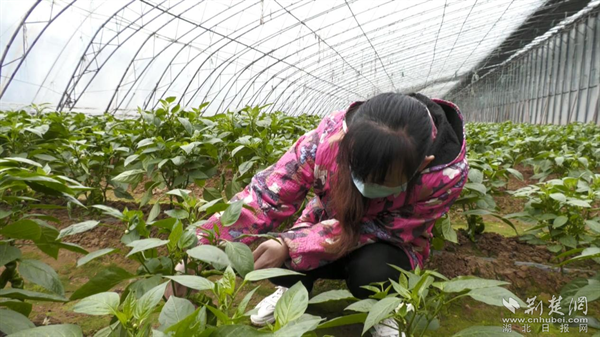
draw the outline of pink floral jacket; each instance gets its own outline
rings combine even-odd
[[[336,158],[340,139],[345,135],[342,127],[346,111],[338,111],[324,118],[318,127],[302,136],[278,162],[255,175],[248,186],[234,197],[232,201],[243,199],[245,204],[254,208],[254,212],[244,208],[238,221],[230,227],[220,227],[219,215],[212,216],[201,228],[212,229],[215,223],[219,226],[221,239],[248,243],[255,241],[255,237],[246,237],[236,240],[241,234],[262,234],[274,231],[285,220],[297,211],[312,187],[315,196],[310,200],[293,226],[282,233],[274,234],[283,238],[289,248],[290,260],[286,263],[292,270],[307,271],[327,264],[335,260],[334,254],[328,252],[324,246],[340,233],[341,228],[329,201],[330,195],[331,178],[337,167]],[[468,168],[464,127],[460,154],[450,163],[428,168],[422,171],[408,204],[403,206],[407,193],[402,193],[396,197],[392,196],[370,200],[369,207],[363,221],[359,243],[355,248],[378,241],[390,242],[404,249],[409,257],[413,268],[429,257],[431,233],[435,221],[446,213],[457,198],[467,180]],[[436,103],[449,106],[463,119],[459,109],[451,102],[435,99]],[[200,243],[206,244],[207,240],[202,237],[203,231],[199,229]]]

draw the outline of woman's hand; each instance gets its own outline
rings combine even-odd
[[[289,257],[289,252],[288,248],[286,244],[281,238],[277,240],[270,240],[266,241],[261,244],[253,251],[254,263],[254,270],[269,268],[276,268],[281,267],[284,263]]]

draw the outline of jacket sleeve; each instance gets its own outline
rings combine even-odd
[[[459,196],[467,177],[467,164],[462,162],[447,168],[434,179],[438,181],[437,187],[432,191],[420,190],[430,196],[423,200],[394,211],[382,212],[375,218],[364,218],[361,227],[361,234],[356,249],[364,245],[378,241],[385,241],[396,245],[404,249],[410,259],[413,268],[417,265],[422,265],[429,255],[431,232],[435,221],[446,213]],[[338,221],[334,219],[313,222],[309,217],[301,217],[291,229],[281,234],[289,249],[290,259],[290,267],[295,270],[304,271],[317,268],[334,261],[337,257],[335,252],[330,252],[325,248],[341,231],[341,227]],[[311,202],[307,207],[314,210],[308,210],[306,214],[315,214],[314,208],[322,207]],[[443,183],[439,184],[441,178]]]
[[[222,227],[220,221],[220,213],[215,214],[197,230],[200,244],[207,244],[208,240],[204,236],[206,230],[213,230],[214,226],[218,225],[220,238],[231,241],[244,234],[262,234],[274,230],[287,218],[296,212],[305,198],[308,191],[312,186],[314,179],[314,162],[318,141],[318,133],[315,129],[300,137],[296,143],[282,156],[278,162],[258,173],[252,178],[250,184],[232,198],[232,202],[243,199],[245,205],[250,206],[251,210],[244,208],[237,222],[229,227]],[[256,239],[252,237],[245,237],[239,241],[249,243]]]

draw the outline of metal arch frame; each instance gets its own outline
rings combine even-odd
[[[46,21],[46,25],[40,31],[31,44],[22,55],[7,63],[4,62],[11,46],[19,32],[23,30],[23,38],[26,39],[24,32],[24,28],[27,24],[27,20],[31,14],[37,7],[42,0],[38,0],[28,11],[11,38],[6,48],[0,61],[0,76],[2,68],[19,60],[19,62],[6,83],[0,90],[0,97],[1,99],[10,85],[16,74],[31,51],[42,36],[52,23],[78,0],[74,0],[69,3],[63,8],[56,15],[52,16],[52,9],[50,15],[50,19]]]
[[[182,46],[167,65],[165,69],[159,78],[154,88],[150,94],[146,98],[143,108],[145,110],[152,100],[159,88],[162,80],[174,63],[177,57],[184,51],[186,47],[190,47],[191,43],[195,41],[203,35],[209,31],[204,30],[199,34],[187,43]],[[190,60],[189,56],[186,64],[175,77],[177,79],[184,69],[193,61],[203,53],[199,52]],[[221,23],[242,12],[246,9],[254,6],[254,4],[249,7],[247,7],[237,12],[222,20],[217,24]],[[232,7],[234,7],[245,2],[241,1]],[[171,81],[172,84],[175,81]],[[215,27],[215,25],[212,26]]]
[[[129,94],[137,81],[141,79],[146,70],[152,62],[155,59],[170,46],[179,39],[172,40],[168,46],[162,49],[159,53],[152,56],[151,60],[142,71],[139,75],[136,71],[134,63],[138,61],[137,57],[144,48],[149,40],[156,36],[157,33],[172,22],[181,17],[181,14],[173,17],[156,29],[148,34],[148,36],[140,46],[129,63],[116,87],[112,96],[107,105],[105,111],[109,111],[113,101],[119,92],[124,81],[128,74],[133,64],[135,78],[132,84],[121,101],[114,110],[116,112],[125,99]],[[201,4],[203,0],[199,1],[195,1],[192,6],[184,10],[183,13]],[[182,38],[195,29],[193,27],[178,38]]]
[[[474,87],[479,86],[477,83],[481,82],[489,77],[493,79],[497,72],[501,71],[504,66],[511,62],[516,62],[529,55],[539,52],[539,50],[544,48],[549,40],[555,38],[560,34],[567,33],[567,35],[578,34],[575,30],[574,26],[593,16],[595,11],[598,11],[598,7],[585,14],[574,21],[564,25],[561,29],[555,32],[542,41],[532,46],[521,54],[501,64],[494,67],[488,72],[481,76],[478,81],[477,81],[465,86],[461,89],[452,94],[452,98],[467,97],[469,91]],[[538,73],[538,68],[543,68],[538,66],[541,61],[540,57],[536,57],[533,61],[536,65],[534,67],[536,71],[534,72]],[[529,118],[533,118],[534,111]],[[540,77],[539,74],[534,74],[534,76]],[[571,55],[566,55],[568,59]],[[537,108],[532,107],[532,111]],[[567,43],[567,51],[569,47]],[[570,106],[570,102],[566,105]],[[533,119],[529,122],[534,122]],[[533,97],[532,100],[537,98]],[[567,37],[568,40],[571,37]],[[540,72],[544,70],[539,70]]]
[[[185,92],[193,80],[194,80],[204,64],[209,61],[210,58],[223,48],[233,42],[237,42],[236,40],[221,35],[221,39],[216,42],[217,43],[224,41],[228,41],[226,44],[218,48],[209,55],[207,57],[202,63],[198,69],[192,77],[184,93],[185,96]],[[187,19],[181,19],[186,22],[196,26],[196,27],[200,27],[204,29],[204,32],[215,32],[211,29],[208,29],[201,26],[197,23],[191,21]],[[235,37],[238,38],[242,36],[248,32],[261,25],[256,25],[252,29],[245,32]],[[183,68],[182,68],[175,78],[176,81],[183,71],[187,66],[187,65]],[[191,60],[194,60],[203,53],[199,53]],[[169,89],[174,81],[167,87],[167,91]],[[153,108],[157,108],[156,107],[158,103],[154,104]],[[222,64],[219,64],[216,69],[222,66]],[[181,103],[181,97],[178,103]],[[263,54],[263,52],[255,50]],[[156,85],[159,86],[160,82]],[[250,26],[247,25],[243,27]],[[213,75],[211,73],[209,76]]]
[[[316,52],[312,54],[299,61],[300,62],[310,59],[314,59],[314,56],[319,54],[321,52]],[[289,43],[279,47],[280,48],[284,47],[304,37],[313,35],[311,34],[313,33],[309,33],[292,41]],[[282,59],[268,67],[264,69],[263,68],[263,72],[267,69],[268,69],[274,65],[281,62],[291,55],[288,55]],[[338,23],[343,20],[341,20],[340,21],[334,22],[326,26],[318,28],[320,29],[318,30],[324,29],[330,26],[334,25]],[[313,43],[315,44],[305,46],[305,48],[301,49],[301,51],[310,48],[314,47],[317,43]],[[354,40],[352,39],[354,38],[350,38],[342,42],[335,45],[335,46],[340,45],[346,42]],[[254,83],[255,82],[250,83],[246,82],[247,83],[242,86],[242,88],[247,85],[253,85]],[[313,64],[317,64],[319,63],[323,60],[321,59],[317,61],[312,63]],[[265,88],[264,87],[268,82],[267,80],[267,82],[266,81],[261,88]],[[289,69],[291,68],[289,65],[288,67],[284,69],[284,71]],[[322,13],[314,16],[313,18],[322,15]],[[375,8],[371,8],[367,10],[364,11],[366,12],[371,10]],[[302,70],[305,71],[307,67],[302,67]],[[359,93],[355,93],[356,95],[361,96],[363,95]],[[341,87],[342,89],[346,90],[350,90],[349,89]],[[379,27],[374,30],[378,30],[382,28],[381,27]],[[391,15],[392,14],[381,16],[384,17]],[[274,75],[275,76],[282,72],[281,71]],[[335,35],[334,36],[340,35],[338,34],[343,34],[343,32]],[[294,65],[294,68],[298,69],[298,67]],[[276,108],[273,104],[272,109]],[[241,72],[238,76],[238,79],[240,75],[241,77]],[[318,78],[318,79],[322,81],[322,78]],[[332,10],[333,9],[329,9],[327,12]],[[232,61],[228,64],[230,64],[234,61]],[[339,86],[335,86],[339,88],[341,88]],[[259,93],[261,90],[263,89],[259,89]],[[344,19],[345,20],[350,18],[348,18]],[[244,70],[248,68],[246,66],[246,68]],[[328,82],[330,81],[326,81],[324,82]],[[297,70],[296,73],[298,72]],[[206,100],[206,95],[205,98]],[[223,100],[222,103],[224,102]]]
[[[280,102],[288,93],[289,100],[284,105],[291,108],[296,107],[307,107],[318,102],[322,106],[322,101],[326,101],[325,105],[329,104],[330,107],[333,104],[338,104],[339,100],[344,99],[336,96],[343,89],[347,91],[351,91],[347,88],[336,86],[330,91],[332,83],[323,79],[329,76],[331,71],[337,78],[349,78],[352,85],[358,85],[365,80],[352,80],[354,76],[336,73],[340,68],[344,71],[346,71],[345,67],[341,66],[335,67],[335,55],[328,55],[318,62],[314,62],[308,66],[310,66],[324,62],[330,68],[321,67],[327,72],[312,68],[309,70],[311,77],[307,79],[299,74],[300,70],[297,65],[294,67],[287,63],[288,67],[284,70],[280,70],[277,74],[279,74],[290,69],[296,68],[296,70],[291,71],[291,75],[283,79],[278,82],[277,75],[274,75],[268,80],[263,83],[259,91],[250,96],[253,101],[260,99],[260,95],[264,88],[266,88],[270,83],[271,87],[275,83],[279,83],[275,86],[278,88],[286,81],[292,82],[277,96],[276,103]],[[258,46],[255,42],[256,48],[246,45],[246,50],[243,52],[249,52],[254,50],[263,54],[262,56],[248,65],[236,76],[231,78],[222,89],[228,86],[228,90],[226,92],[223,100],[219,106],[219,108],[224,105],[228,101],[232,103],[236,101],[239,97],[240,101],[244,99],[249,93],[250,89],[262,79],[264,74],[270,70],[271,68],[287,59],[292,54],[289,54],[282,58],[277,58],[270,54],[273,52],[263,53],[257,50],[262,42],[258,42]],[[75,69],[74,73],[66,89],[61,98],[59,105],[62,105],[61,110],[66,103],[63,99],[70,98],[67,92],[74,79],[78,76],[75,84],[72,88],[74,94],[80,81],[88,72],[86,72],[93,63],[95,61],[97,61],[97,57],[103,52],[105,47],[115,45],[110,45],[110,43],[133,24],[132,22],[129,26],[122,30],[118,29],[116,36],[107,43],[101,44],[102,48],[86,66],[85,70],[80,69],[79,65]],[[263,68],[258,74],[254,75],[250,79],[245,82],[240,81],[242,74],[252,67],[255,64],[267,56],[271,57],[276,61],[273,63]],[[135,62],[140,51],[147,45],[147,41],[152,38],[159,29],[150,35],[138,50],[127,68],[112,97],[108,107],[112,104],[114,97],[118,97],[119,91],[122,91],[126,84],[123,84],[124,79],[126,78],[131,66],[135,67]],[[132,0],[129,4],[113,14],[109,20],[103,24],[101,28],[96,31],[96,33],[90,42],[80,61],[81,65],[85,64],[86,60],[82,60],[87,56],[86,54],[90,48],[94,49],[99,43],[94,41],[96,36],[104,29],[108,30],[110,28],[104,28],[104,26],[112,21],[124,9],[136,1]],[[59,14],[55,16],[39,34],[33,44],[27,50],[20,63],[13,73],[10,79],[3,88],[2,94],[0,92],[0,97],[4,94],[29,52],[34,46],[37,41],[43,34],[50,24],[61,14],[67,9],[65,7]],[[38,0],[29,10],[29,11],[13,35],[5,51],[1,61],[2,67],[0,67],[0,72],[3,68],[5,59],[13,42],[20,31],[25,27],[27,18],[38,4],[42,1]],[[367,68],[363,71],[359,71],[358,75],[363,77],[368,81],[372,80],[378,83],[380,75],[376,70],[371,68],[371,65],[374,65],[376,61],[375,60],[365,63]],[[117,109],[124,104],[131,91],[135,88],[135,84],[142,79],[144,74],[148,68],[155,60],[167,47],[165,47],[158,55],[154,55],[148,65],[145,67],[140,76],[136,76],[136,78],[127,92],[118,105]],[[89,86],[93,82],[95,77],[105,64],[122,44],[132,37],[130,36],[126,41],[120,42],[116,49],[111,53],[101,67],[89,72],[96,72],[89,81],[73,105],[69,106],[72,108],[76,106],[77,102],[86,92]],[[220,64],[211,74],[217,73],[221,75],[235,62],[240,62],[241,65],[243,61],[241,63],[238,56],[234,60],[226,64],[225,62]],[[173,63],[179,54],[179,52],[167,66],[161,77],[157,83],[152,95],[156,95],[156,93],[164,76],[173,64]],[[348,61],[349,60],[354,61],[358,55],[344,55],[346,58],[346,63],[351,66],[357,67],[359,63]],[[403,65],[399,62],[395,69],[413,69],[422,63],[412,63],[412,66],[408,65]],[[228,95],[231,90],[238,87],[238,85],[243,83],[242,89],[230,98]],[[190,98],[189,102],[193,101],[197,95],[197,94],[203,87],[205,81],[202,86],[199,87],[193,95],[189,96]],[[192,50],[193,45],[189,44],[184,45],[180,51],[188,50]],[[298,92],[287,93],[293,88],[295,88],[304,91],[302,93]],[[192,78],[192,80],[188,84],[188,88],[198,76],[198,71]],[[389,55],[394,53],[390,52],[393,48],[384,48],[383,50]],[[173,6],[163,12],[164,13],[158,15],[155,19],[166,13],[173,15],[169,13],[169,9],[175,7]],[[232,40],[230,38],[228,43],[233,42],[243,45],[240,41]],[[303,85],[296,85],[296,83],[303,80],[307,80]],[[132,36],[143,29],[144,26],[138,28],[132,35]],[[306,95],[306,97],[311,99],[302,100],[305,91],[309,91]],[[483,47],[485,44],[485,36],[480,43]],[[272,91],[268,93],[266,100],[275,92]],[[175,39],[176,41],[168,45],[170,46],[184,36],[181,36]],[[227,40],[230,36],[225,36],[219,41]],[[207,95],[210,93],[210,89],[215,85],[216,81],[209,88]],[[77,0],[73,0],[67,7],[70,7]],[[231,9],[225,9],[219,13],[221,14]],[[316,46],[316,43],[306,47],[309,48]],[[375,73],[375,77],[365,77],[372,74]],[[401,51],[409,47],[403,46],[400,49]],[[151,9],[146,13],[142,14],[142,16],[149,13],[153,10]],[[210,31],[205,29],[202,33],[203,34]],[[380,39],[382,35],[378,35],[375,39]],[[270,109],[274,109],[276,104],[273,104]],[[311,57],[305,57],[304,60],[309,60]],[[453,62],[454,60],[449,63],[451,65],[458,62]],[[220,72],[216,71],[221,67],[223,67]],[[135,22],[143,17],[138,17],[134,22]],[[280,45],[276,50],[282,50]],[[475,48],[471,54],[475,53],[477,48]],[[448,60],[447,57],[443,65],[445,65]],[[313,54],[314,55],[320,54],[320,51]],[[196,57],[203,55],[200,52]],[[16,62],[14,60],[6,65]],[[198,25],[195,27],[205,28]],[[82,73],[77,74],[78,70]],[[381,28],[378,28],[373,31],[376,31]],[[368,49],[366,46],[363,50]],[[186,69],[187,65],[182,68]],[[304,67],[302,70],[307,71]],[[378,7],[370,7],[372,9]],[[297,77],[296,79],[292,78],[295,76]],[[180,99],[183,101],[184,97]],[[337,47],[338,43],[334,46]],[[373,45],[370,46],[374,49]],[[123,21],[123,18],[119,19]],[[170,22],[176,19],[172,19]],[[186,49],[187,46],[190,49]],[[394,62],[398,62],[395,59]],[[379,61],[383,64],[380,59]],[[188,93],[186,92],[184,96]],[[388,77],[390,77],[388,73]]]
[[[244,89],[244,87],[249,86],[240,98],[240,100],[244,98],[250,89],[250,88],[263,73],[280,62],[276,62],[264,68],[258,73],[252,76],[253,80],[247,81],[242,87],[240,91]],[[250,97],[251,103],[253,105],[257,94],[261,92],[263,88],[281,73],[292,68],[289,66],[272,75],[267,81],[266,80],[256,93]],[[320,50],[297,61],[298,65],[307,60],[314,59],[314,57],[320,54]],[[295,39],[279,47],[282,48],[308,36],[313,34],[309,33]],[[306,45],[305,47],[296,51],[297,53],[314,47],[316,43],[314,44]],[[340,22],[340,21],[318,28],[322,30],[335,25]],[[305,69],[321,62],[320,59],[304,67]],[[334,45],[337,46],[343,44],[353,39],[348,39]],[[341,32],[330,37],[333,38],[345,33],[346,32]],[[284,60],[294,54],[288,54],[288,55],[282,59]],[[382,18],[392,15],[394,13],[379,17]],[[287,79],[282,79],[277,86],[282,83]],[[361,13],[368,12],[374,8],[371,8]],[[362,96],[359,92],[355,94]],[[295,75],[298,71],[297,71],[291,75]],[[266,96],[270,98],[270,93]],[[233,103],[237,95],[232,100]],[[292,82],[295,83],[297,79]],[[387,2],[391,3],[392,1]],[[237,77],[241,76],[241,74]]]
[[[210,60],[210,58],[223,48],[233,42],[236,42],[230,38],[229,40],[223,37],[215,43],[218,43],[222,41],[227,40],[229,41],[222,46],[218,48],[209,55],[207,57],[202,63],[188,84],[188,88],[190,83],[194,80],[196,76],[202,68],[203,65]],[[189,60],[187,65],[182,68],[176,76],[174,80],[168,85],[166,90],[168,91],[174,81],[176,81],[178,77],[182,74],[185,69],[189,64]],[[242,34],[238,35],[239,37],[252,30],[260,26],[259,24],[251,29]],[[191,60],[192,61],[198,57],[203,54],[201,52],[195,55]],[[163,75],[157,83],[156,88],[160,85],[160,81],[162,81]],[[203,34],[207,32],[211,32],[211,30],[204,29]],[[216,69],[222,66],[221,64],[214,69]],[[154,90],[151,94],[152,95],[156,94]],[[156,108],[157,103],[156,102],[153,108]],[[249,26],[252,24],[248,24],[244,28]],[[193,24],[197,26],[197,23],[190,23]],[[209,77],[213,74],[211,73]]]
[[[129,3],[117,11],[106,20],[98,29],[90,41],[70,79],[59,103],[57,110],[62,111],[67,104],[70,110],[75,107],[80,98],[84,95],[87,89],[96,77],[99,72],[111,58],[128,40],[139,32],[147,25],[162,15],[161,12],[156,16],[133,31],[133,33],[122,41],[118,41],[114,49],[96,69],[88,71],[89,68],[107,46],[123,32],[127,30],[146,15],[152,11],[152,8],[146,12],[142,12],[140,16],[116,32],[114,36],[104,43],[95,42],[96,37],[105,29],[106,25],[119,16],[117,15],[135,2],[135,0],[132,0]],[[90,73],[94,73],[78,96],[76,93],[77,87],[83,76]],[[88,61],[84,68],[83,65],[86,61],[86,57],[90,48],[92,48],[93,58]],[[102,45],[97,51],[93,47],[94,43]],[[182,0],[170,8],[177,6],[184,1]],[[74,101],[71,99],[75,96],[77,96]]]
[[[131,0],[129,3],[122,7],[110,16],[96,31],[94,35],[90,40],[80,59],[80,61],[74,70],[65,90],[61,96],[61,98],[57,106],[57,111],[62,111],[65,105],[69,105],[71,109],[74,105],[70,100],[71,95],[67,93],[77,73],[85,59],[88,51],[93,45],[94,40],[102,30],[105,25],[109,22],[121,12],[135,2],[135,0]],[[90,64],[95,60],[97,56],[104,48],[103,46],[99,51],[93,51],[97,53],[88,63],[85,69],[81,70],[80,71],[79,77],[73,85],[71,92],[74,93],[77,85],[80,79],[85,73]],[[108,43],[110,43],[111,39]]]
[[[248,81],[241,86],[240,93],[246,85],[250,86],[254,84],[259,75],[260,75],[273,66],[282,62],[293,54],[289,54],[281,59],[276,59],[276,62],[267,67],[263,68],[260,72],[250,78],[255,78],[252,82]],[[252,62],[239,72],[234,81],[235,83],[244,72],[256,62],[262,59],[265,56],[261,56],[260,58]],[[306,20],[308,21],[328,13],[333,10],[340,8],[344,6],[336,6],[338,7],[331,8],[323,12],[316,14]],[[301,36],[277,48],[280,49],[308,36],[313,36],[312,32]],[[267,41],[277,36],[277,34],[275,33],[264,38],[255,44],[259,44]],[[299,61],[299,63],[320,53],[319,52],[310,55]],[[286,62],[289,66],[284,69],[297,68],[296,74],[300,70],[297,66],[293,66]],[[317,43],[308,45],[298,51],[302,51],[306,49],[311,48]],[[296,27],[301,24],[299,23],[286,27],[285,30]],[[318,29],[320,30],[336,24],[338,22],[335,22]],[[235,61],[235,57],[229,61],[226,67],[227,67]],[[320,81],[336,85],[328,81],[324,81],[322,78],[318,78]],[[239,91],[232,99],[231,102],[234,102],[235,98],[239,95]],[[231,84],[225,96],[227,95],[234,83]],[[217,110],[220,110],[224,102],[223,100]],[[245,54],[249,50],[245,50],[238,58]],[[224,85],[226,85],[234,79],[232,78]],[[352,91],[346,88],[341,88],[347,91]],[[204,100],[208,99],[206,94],[203,99]],[[214,84],[209,87],[208,93],[210,90]],[[260,88],[264,88],[267,82]],[[307,69],[301,68],[304,72]],[[245,93],[241,96],[245,98]],[[270,110],[274,109],[274,104]],[[202,88],[199,87],[196,92]],[[360,95],[358,92],[354,94]],[[194,92],[193,98],[196,94]],[[263,89],[259,89],[260,92]]]
[[[374,39],[385,38],[389,35],[392,34],[398,30],[403,29],[401,28],[398,29],[393,31],[386,34],[375,37]],[[409,45],[410,46],[403,45],[399,50],[401,51],[406,49],[410,49],[413,47]],[[412,69],[411,68],[407,68],[404,64],[399,67],[408,70]],[[389,53],[392,54],[398,52],[398,49],[397,49]],[[375,29],[373,30],[379,30],[383,28],[384,27],[379,27]],[[348,40],[338,43],[341,44],[346,43]],[[410,58],[414,58],[414,55],[410,57],[405,59],[404,60],[406,60]],[[479,27],[477,26],[469,29],[476,29]],[[396,61],[396,62],[401,63],[403,60],[398,60],[400,61]],[[485,20],[481,20],[481,22],[488,22]],[[431,35],[435,35],[435,32],[432,32]],[[419,65],[417,64],[413,67],[418,67]],[[284,71],[288,69],[285,69],[281,71]],[[335,62],[336,61],[332,61],[331,63]],[[334,69],[340,69],[338,68],[340,67],[336,68]],[[313,64],[315,63],[317,62],[313,62]],[[260,88],[259,91],[261,91]],[[278,101],[278,99],[275,100]],[[303,67],[306,68],[308,67]]]
[[[346,60],[343,56],[328,43],[323,39],[311,28],[302,20],[301,20],[294,15],[290,11],[280,4],[277,0],[273,0],[276,4],[283,8],[286,12],[303,25],[308,28],[311,32],[317,36],[320,41],[324,41],[322,42],[333,51],[346,63],[350,66],[350,68],[354,70],[357,74],[361,75],[361,72],[357,70],[349,63]],[[363,76],[367,81],[368,82],[379,90],[381,90],[378,86],[373,83],[367,78]],[[347,4],[347,2],[344,3]]]
[[[421,63],[415,63],[411,64],[405,65],[400,66],[405,70],[410,70],[416,67],[419,67]],[[399,63],[404,60],[396,60],[395,62]],[[405,49],[409,49],[411,47],[409,46],[408,46],[404,48]],[[485,20],[481,20],[480,22],[485,22]],[[469,28],[472,29],[476,29],[476,27],[472,27],[474,28]],[[396,50],[393,52],[398,52],[398,49],[397,50]],[[436,33],[432,33],[433,36]],[[404,49],[400,49],[399,50],[400,51],[401,51]],[[381,37],[379,36],[374,39]],[[416,57],[414,56],[413,56],[411,57]],[[396,70],[395,68],[394,71]],[[386,51],[388,51],[387,49]]]
[[[215,70],[225,65],[218,76],[224,72],[229,66],[251,50],[250,48],[245,48],[247,49],[233,55],[223,63],[218,66]],[[270,56],[277,61],[276,63],[283,62],[289,66],[293,67],[321,81],[328,82],[334,86],[338,86],[335,84],[318,77],[304,69],[299,68],[295,65],[283,61],[287,56],[284,58],[277,58]],[[242,69],[238,74],[237,79],[241,76],[245,70],[249,69],[252,65],[274,51],[273,50],[267,54],[265,54]],[[251,46],[259,46],[260,44],[278,36],[278,33],[274,33],[256,42]],[[335,7],[330,8],[323,12],[314,15],[309,19],[312,19],[328,13],[343,6],[339,5]],[[194,92],[190,100],[193,100],[199,91],[207,80],[205,80]],[[209,92],[216,83],[213,83],[208,88],[207,93],[202,100],[206,102]],[[283,32],[301,25],[299,23],[286,27]],[[285,46],[299,40],[304,37],[313,34],[307,34],[284,45]],[[225,100],[222,100],[217,110],[220,110]],[[232,83],[225,95],[226,97],[234,83]],[[233,79],[233,77],[225,83],[226,87]],[[209,76],[210,76],[215,72],[213,71]],[[282,10],[287,12],[284,8]],[[283,47],[281,45],[278,49]]]
[[[2,70],[4,66],[4,62],[9,50],[20,31],[22,31],[23,36],[25,34],[24,27],[28,18],[38,5],[40,4],[42,0],[38,0],[28,10],[11,37],[0,59],[0,78],[2,74]]]
[[[374,40],[376,39],[388,37],[386,36],[391,35],[401,29],[397,29],[397,30],[392,31],[382,35],[375,37]],[[412,69],[409,65],[400,65],[399,68],[407,70]],[[412,46],[403,46],[398,50],[402,51],[403,50],[412,48]],[[375,28],[373,31],[381,30],[384,27],[388,27],[394,24],[388,24],[390,25]],[[392,52],[389,52],[389,54],[397,53],[398,49],[396,49]],[[348,40],[338,43],[342,44],[348,41]],[[341,67],[336,67],[338,68],[333,68],[333,70],[337,70]],[[418,68],[419,63],[413,66]],[[479,22],[487,22],[486,20],[482,20]],[[396,62],[400,64],[403,60],[400,60],[400,62],[396,61]],[[471,29],[475,29],[479,27],[472,27],[474,28],[469,28]],[[435,31],[430,34],[435,35]],[[333,61],[329,63],[335,63],[335,60],[333,60]],[[412,59],[415,56],[411,56]],[[409,59],[410,58],[406,58],[405,60]],[[389,49],[385,51],[389,51]],[[304,67],[305,69],[308,67]],[[286,70],[288,69],[283,69]]]
[[[213,31],[197,23],[185,19],[186,22],[193,24],[201,28],[212,32],[222,37],[220,41],[224,39],[231,42],[235,42],[245,47],[246,47],[246,51],[253,50],[264,55],[268,55],[272,52],[266,53],[259,50],[255,46],[245,44],[230,37]],[[184,92],[183,97],[181,97],[178,103],[181,104],[181,103],[188,91],[190,85],[195,79],[197,75],[200,70],[200,67],[192,77],[187,86]],[[222,63],[213,70],[209,76],[210,77],[217,69],[221,67],[225,63]],[[213,52],[209,57],[215,54],[219,50]],[[199,90],[206,81],[206,79],[198,89]],[[314,76],[314,75],[307,72],[307,75]],[[226,60],[229,61],[233,56]],[[239,52],[235,55],[239,56]],[[189,101],[193,100],[193,95],[191,100]],[[244,35],[242,34],[237,37]],[[203,64],[207,61],[205,60]]]

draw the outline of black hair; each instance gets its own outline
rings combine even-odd
[[[430,150],[433,142],[431,135],[433,127],[425,104],[412,96],[396,93],[382,93],[362,103],[355,103],[346,113],[347,131],[340,143],[337,159],[338,169],[336,176],[336,182],[333,187],[333,201],[337,219],[342,224],[342,238],[332,245],[332,251],[337,250],[341,253],[348,251],[358,240],[360,225],[369,201],[357,190],[352,181],[351,172],[364,181],[382,184],[390,170],[397,169],[408,180],[404,203],[408,203],[418,176],[417,171]]]

